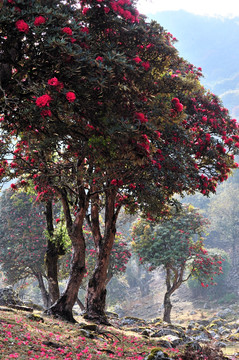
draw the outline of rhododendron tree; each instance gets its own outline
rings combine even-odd
[[[19,181],[13,184],[14,189],[20,188],[22,174],[26,183],[32,177],[37,189],[39,202],[57,198],[61,200],[68,232],[71,239],[73,250],[69,280],[62,296],[48,311],[73,321],[72,308],[76,300],[79,287],[85,274],[85,240],[83,230],[84,218],[88,218],[94,240],[97,257],[96,267],[88,285],[86,308],[89,318],[106,323],[105,306],[107,270],[116,232],[116,223],[121,207],[125,206],[130,213],[140,209],[153,217],[167,213],[173,194],[202,192],[205,196],[215,191],[217,183],[225,180],[231,169],[237,166],[232,155],[238,143],[238,129],[236,121],[232,120],[216,96],[204,90],[199,81],[202,72],[179,56],[173,45],[173,37],[155,22],[147,22],[146,18],[140,15],[131,0],[87,0],[62,2],[58,0],[17,0],[13,3],[5,0],[0,13],[1,35],[1,69],[0,78],[1,134],[0,173],[2,178],[17,177]],[[104,209],[104,230],[99,226],[99,212]]]
[[[164,298],[164,321],[171,323],[171,312],[172,306],[170,298],[173,293],[191,276],[200,280],[203,287],[207,287],[214,284],[213,277],[222,272],[222,260],[220,255],[209,255],[208,251],[204,248],[204,240],[202,236],[208,223],[207,219],[203,218],[192,206],[184,206],[181,210],[172,215],[168,218],[157,222],[143,219],[139,219],[133,226],[132,231],[132,235],[133,239],[132,243],[133,249],[139,257],[139,261],[141,265],[147,266],[149,271],[153,270],[160,267],[164,268],[165,272],[166,292]]]

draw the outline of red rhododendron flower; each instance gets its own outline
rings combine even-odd
[[[88,35],[89,31],[89,28],[85,26],[86,27],[82,27],[80,31],[83,32],[87,33]]]
[[[174,97],[176,98],[174,98],[170,101],[175,104],[175,103],[179,103],[180,102],[178,98]]]
[[[104,11],[106,14],[110,12],[110,8],[108,7],[104,7]]]
[[[142,61],[138,56],[132,59],[137,63],[143,62]]]
[[[51,117],[52,115],[52,114],[51,110],[47,109],[48,110],[42,110],[41,112],[41,116],[44,118],[47,116]]]
[[[52,86],[58,86],[60,84],[58,79],[55,77],[52,78],[48,80],[48,84]]]
[[[143,113],[137,113],[136,111],[135,115],[138,120],[140,120],[141,123],[145,123],[149,121],[148,120]]]
[[[117,5],[116,3],[112,2],[111,1],[110,5],[113,11],[117,11],[118,6]]]
[[[50,102],[52,99],[48,94],[44,94],[46,95],[43,95],[37,98],[36,100],[36,104],[38,107],[42,107],[49,106]]]
[[[71,36],[72,34],[72,29],[69,27],[64,27],[63,29],[62,27],[62,32],[63,32]]]
[[[96,61],[101,61],[102,62],[103,61],[103,57],[99,56],[96,58]]]
[[[146,71],[150,68],[150,64],[147,60],[147,62],[143,62],[141,65],[143,66]]]
[[[174,104],[176,111],[181,112],[183,109],[183,105],[182,104],[178,102],[177,104],[176,102],[175,106]]]
[[[34,25],[37,26],[38,26],[45,23],[46,21],[45,17],[41,16],[39,16],[35,18]]]
[[[131,19],[132,15],[130,11],[126,10],[125,10],[123,14],[124,18],[127,20]]]
[[[76,98],[76,96],[74,92],[72,92],[70,91],[66,93],[66,97],[69,102],[74,102]]]
[[[28,33],[29,31],[29,27],[27,23],[24,20],[20,19],[22,20],[18,20],[15,25],[16,25],[16,28],[21,32]]]
[[[82,11],[82,14],[85,15],[86,15],[89,10],[89,8],[85,7],[84,7]]]
[[[117,185],[117,179],[112,179],[111,184],[112,185]]]

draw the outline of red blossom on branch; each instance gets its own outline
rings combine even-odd
[[[45,23],[46,21],[45,17],[41,16],[39,16],[35,18],[34,25],[36,26],[40,26],[40,25]]]
[[[137,119],[142,123],[140,124],[148,122],[148,120],[143,113],[139,113],[137,112],[135,113],[136,119]]]
[[[21,19],[22,20],[18,20],[15,25],[16,25],[16,28],[21,32],[28,33],[29,31],[29,26],[25,21]]]
[[[36,99],[36,104],[38,107],[42,107],[49,106],[50,102],[51,100],[52,102],[52,98],[47,94],[45,94],[41,96]]]
[[[68,101],[72,103],[73,102],[75,101],[76,97],[75,93],[70,91],[66,93],[66,97]]]
[[[72,36],[72,32],[73,33],[71,28],[69,27],[64,27],[63,29],[62,27],[62,32],[66,33],[68,35]]]

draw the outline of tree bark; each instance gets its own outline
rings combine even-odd
[[[73,251],[71,261],[71,265],[69,277],[68,282],[66,288],[63,293],[60,297],[46,312],[47,314],[55,316],[71,322],[76,322],[73,316],[72,311],[74,305],[77,299],[78,291],[86,271],[85,262],[85,241],[83,231],[83,223],[88,205],[83,189],[80,198],[81,202],[73,223],[71,217],[70,208],[67,197],[67,192],[62,189],[58,190],[61,196],[61,197],[68,233],[72,242]]]
[[[166,323],[171,323],[171,313],[172,305],[170,299],[171,294],[167,292],[166,292],[164,296],[164,310],[163,321],[168,322]]]
[[[105,218],[105,231],[103,239],[99,235],[98,231],[99,227],[95,220],[98,216],[95,216],[92,222],[93,231],[92,232],[97,239],[96,243],[98,246],[98,256],[96,265],[92,276],[88,283],[86,299],[86,318],[94,321],[98,323],[109,325],[105,312],[106,304],[106,286],[108,278],[107,277],[110,256],[114,241],[115,237],[116,229],[116,221],[118,213],[116,212],[114,207],[115,201],[116,192],[113,190],[108,190],[106,193]]]
[[[45,215],[46,215],[47,227],[48,237],[46,254],[45,261],[47,275],[48,283],[49,294],[51,299],[51,305],[55,303],[58,299],[60,295],[59,287],[58,282],[58,259],[59,257],[57,244],[55,244],[52,240],[54,232],[53,220],[53,216],[52,201],[48,201],[46,204]]]
[[[40,273],[35,273],[35,276],[38,282],[38,283],[41,293],[44,306],[46,309],[50,307],[51,303],[51,300],[49,294],[46,289],[43,279],[42,274]]]
[[[172,306],[170,298],[172,294],[176,291],[185,280],[183,280],[183,276],[185,268],[185,264],[181,264],[180,268],[176,268],[168,266],[166,268],[166,286],[167,290],[164,297],[164,311],[163,320],[166,322],[171,323],[171,314]]]
[[[85,311],[85,306],[84,305],[78,297],[77,297],[76,301],[79,306],[81,310],[81,311]]]

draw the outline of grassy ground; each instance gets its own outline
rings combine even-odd
[[[80,324],[70,324],[48,317],[44,317],[44,322],[29,319],[27,313],[20,311],[8,312],[0,311],[0,360],[6,360],[16,358],[20,360],[47,359],[63,359],[67,360],[88,359],[117,359],[142,360],[149,351],[155,346],[155,342],[150,342],[142,337],[135,334],[112,327],[99,326],[93,339],[88,338],[82,330]],[[83,319],[78,318],[77,320],[82,323]]]
[[[108,327],[104,326],[97,326],[93,324],[93,331],[87,331],[87,325],[92,327],[92,323],[88,323],[81,317],[76,317],[78,324],[72,324],[48,317],[41,318],[41,314],[34,313],[34,316],[24,311],[14,310],[10,312],[2,309],[0,312],[0,360],[7,360],[13,359],[24,360],[46,359],[83,360],[123,359],[134,360],[143,360],[150,351],[157,346],[157,340],[146,338],[132,331],[126,327],[121,328],[116,320],[112,320],[112,326]],[[181,359],[180,354],[183,350],[173,349],[166,350],[173,359]],[[231,348],[229,354],[233,354],[239,349]],[[231,359],[237,359],[232,356]],[[200,314],[195,314],[196,317]]]

